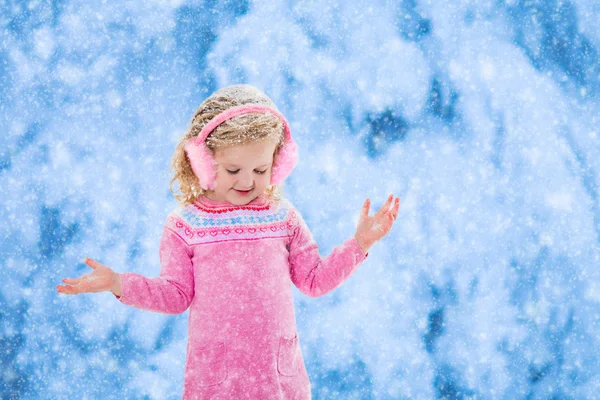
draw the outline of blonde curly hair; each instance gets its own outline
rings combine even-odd
[[[223,88],[209,96],[198,108],[193,115],[184,134],[176,147],[172,158],[170,171],[174,171],[174,175],[170,182],[170,191],[178,202],[184,206],[190,205],[207,192],[200,186],[199,181],[192,169],[185,147],[188,142],[199,135],[203,127],[213,118],[230,108],[248,104],[258,104],[268,106],[276,110],[275,105],[268,96],[253,86],[247,85],[234,85]],[[219,149],[264,141],[277,144],[274,154],[274,160],[277,158],[284,143],[284,132],[282,123],[277,117],[271,114],[243,114],[225,121],[212,131],[206,138],[206,145],[214,156]],[[280,200],[284,195],[282,185],[270,185],[264,192],[271,200]],[[179,182],[179,190],[174,192],[173,187],[174,182]]]

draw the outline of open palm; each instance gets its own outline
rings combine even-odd
[[[393,195],[390,195],[385,203],[373,216],[369,216],[370,200],[366,200],[362,208],[355,236],[362,250],[366,253],[373,244],[384,237],[390,230],[398,214],[400,202],[399,198],[395,199],[394,206],[390,208],[392,203]]]
[[[58,293],[63,294],[76,294],[92,292],[97,292],[110,291],[116,282],[115,272],[110,268],[91,259],[86,258],[84,263],[93,269],[92,273],[74,279],[68,278],[61,280],[68,285],[56,286]]]

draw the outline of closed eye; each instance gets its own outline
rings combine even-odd
[[[228,173],[232,175],[234,175],[238,173],[239,171],[239,169],[234,171],[227,170]],[[264,174],[268,169],[268,168],[262,171],[255,170],[256,173],[260,175]]]

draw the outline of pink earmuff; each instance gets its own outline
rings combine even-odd
[[[296,144],[292,138],[290,129],[286,119],[282,114],[272,108],[260,105],[242,105],[244,106],[233,107],[219,114],[211,120],[202,130],[198,136],[190,140],[184,147],[190,161],[192,169],[199,180],[200,186],[205,190],[214,190],[216,186],[217,164],[211,152],[205,144],[205,140],[210,133],[219,125],[225,121],[241,114],[256,113],[270,113],[278,117],[282,122],[284,129],[284,143],[279,155],[272,168],[271,183],[273,185],[281,184],[294,168],[297,162],[298,156]]]

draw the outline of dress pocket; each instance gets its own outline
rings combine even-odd
[[[278,370],[281,375],[286,376],[293,376],[297,374],[298,370],[299,358],[300,360],[299,353],[300,349],[298,343],[298,337],[296,333],[292,338],[281,337],[280,339],[278,355]]]
[[[189,372],[199,386],[212,386],[222,383],[227,377],[226,347],[224,341],[208,347],[192,349],[189,361]]]

